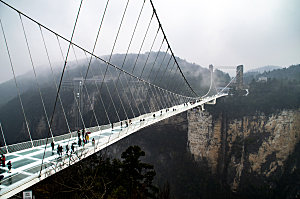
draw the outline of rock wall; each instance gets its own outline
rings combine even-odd
[[[195,159],[199,161],[206,159],[214,172],[216,172],[219,156],[219,152],[221,148],[221,141],[222,137],[221,132],[222,132],[221,125],[221,120],[218,120],[214,123],[211,115],[207,112],[203,112],[199,109],[195,109],[188,112],[188,147],[191,153],[193,154]]]
[[[247,173],[265,178],[277,176],[280,176],[283,172],[285,162],[289,156],[294,150],[296,145],[300,139],[300,109],[296,110],[283,110],[268,116],[261,113],[249,116],[245,116],[240,119],[235,119],[227,120],[226,115],[222,114],[216,117],[207,112],[203,112],[199,109],[196,109],[188,111],[188,148],[197,161],[206,160],[214,173],[223,175],[226,181],[234,192],[239,188],[242,176]]]

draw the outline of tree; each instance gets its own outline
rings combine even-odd
[[[140,157],[145,156],[145,152],[141,150],[139,146],[130,146],[126,151],[122,153],[121,157],[123,160],[121,165],[122,171],[121,169],[123,184],[128,192],[130,198],[154,198],[156,193],[158,189],[152,185],[154,177],[156,174],[154,169],[152,165],[141,162]]]
[[[156,173],[155,172],[153,165],[144,163],[139,159],[146,154],[137,146],[130,146],[127,150],[123,152],[121,156],[122,160],[117,159],[105,158],[96,154],[87,159],[83,160],[56,174],[36,185],[32,188],[37,198],[92,198],[115,199],[127,199],[156,198],[158,194],[158,188],[153,185],[153,180]]]

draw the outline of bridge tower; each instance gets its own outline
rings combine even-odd
[[[213,72],[213,65],[211,64],[209,65],[209,69],[212,75]]]
[[[239,90],[243,89],[243,65],[239,65],[238,67],[237,65],[236,72],[236,89]]]

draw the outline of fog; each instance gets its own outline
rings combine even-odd
[[[219,0],[200,1],[192,0],[181,1],[177,0],[167,0],[161,1],[153,0],[161,22],[175,55],[190,62],[206,67],[210,64],[226,72],[233,72],[232,67],[243,63],[246,70],[267,65],[274,65],[284,67],[299,63],[300,45],[300,14],[298,10],[300,6],[300,1],[294,0],[248,0],[244,1],[236,0],[223,1]],[[130,0],[127,9],[121,29],[115,47],[113,46],[118,29],[127,1],[110,0],[95,51],[97,56],[109,55],[113,48],[113,53],[125,53],[127,49],[143,1],[137,0]],[[66,38],[70,39],[80,1],[70,0],[61,1],[57,0],[46,1],[32,0],[22,1],[12,0],[8,3]],[[32,68],[19,16],[15,12],[0,2],[0,16],[6,36],[16,74],[19,75],[31,70]],[[93,46],[104,10],[106,1],[88,0],[83,3],[74,37],[74,43],[92,52]],[[48,63],[39,27],[27,19],[22,17],[32,56],[35,67],[47,67]],[[142,42],[144,33],[151,17],[152,11],[149,1],[147,0],[142,13],[141,18],[129,51],[131,53],[138,53]],[[43,31],[50,57],[51,63],[62,63],[68,47],[68,43],[60,39],[63,55],[61,55],[56,37],[43,29]],[[13,78],[3,36],[1,30],[0,37],[0,63],[1,69],[0,82]],[[141,52],[148,52],[158,27],[157,21],[153,19]],[[163,37],[160,32],[152,50],[156,52]],[[78,58],[83,59],[87,57],[77,48]],[[74,60],[75,56],[71,54],[69,60]],[[163,45],[162,51],[166,50],[166,45]]]

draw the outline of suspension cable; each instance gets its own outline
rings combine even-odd
[[[4,133],[1,122],[0,123],[0,128],[2,135],[5,146],[7,153],[9,153],[8,148],[4,135]]]
[[[154,84],[155,82],[155,81],[158,75],[163,64],[167,54],[168,54],[169,49],[168,47],[164,54],[164,56],[160,65],[161,66],[159,66],[154,79],[153,82]]]
[[[175,60],[171,68],[171,69],[167,74],[167,75],[166,79],[167,81],[165,85],[165,89],[169,89],[168,88],[170,82],[170,78],[169,80],[170,75],[172,72],[176,63],[175,64]]]
[[[117,42],[118,37],[121,29],[126,12],[128,7],[129,1],[130,0],[128,0],[125,7],[121,20],[117,33],[115,38],[111,52],[109,58],[108,62],[110,62],[112,57],[112,55],[114,51],[115,46]],[[107,84],[105,84],[106,86],[114,108],[117,114],[118,120],[121,121],[118,111],[116,108],[115,104],[112,98],[109,90],[107,86]],[[102,87],[102,86],[105,81],[105,79],[108,69],[109,64],[107,62],[106,64],[106,68],[104,74],[103,79],[100,86],[100,91]],[[128,118],[122,101],[117,91],[118,96],[122,106],[127,118]],[[113,82],[113,83],[116,88],[115,82]],[[100,72],[102,72],[101,69]]]
[[[144,0],[141,8],[136,22],[135,25],[133,32],[131,36],[130,41],[125,54],[121,67],[121,69],[123,69],[127,57],[135,34],[140,18],[145,4],[145,0]],[[140,116],[141,114],[141,113],[138,106],[137,105],[136,99],[134,97],[129,86],[128,80],[125,73],[124,72],[126,82],[129,89],[131,95],[133,99],[137,109],[139,113]],[[129,103],[130,107],[130,108],[132,111],[135,118],[135,114],[132,108],[131,103],[129,100],[128,96],[125,91],[125,95]],[[116,85],[118,85],[119,79],[122,72],[120,69],[116,83]],[[121,85],[124,90],[124,86],[121,80]]]
[[[150,80],[150,76],[154,67],[155,64],[160,53],[162,46],[164,43],[164,39],[165,41],[164,37],[163,39],[160,46],[155,58],[155,59],[152,66],[148,76],[146,79],[148,82]]]
[[[150,49],[148,54],[144,65],[141,73],[140,77],[141,79],[146,65],[148,62],[148,60],[150,56],[151,52],[155,42],[160,29],[160,27],[158,27],[158,28],[153,41]]]
[[[87,97],[91,106],[94,117],[98,127],[99,127],[99,123],[97,118],[96,115],[93,104],[92,103],[89,93],[88,93],[86,85],[83,83],[82,86],[84,87],[87,94]],[[78,63],[77,56],[75,52],[74,45],[72,45],[73,52],[76,59],[77,64]],[[80,74],[83,78],[83,75],[81,71],[82,70],[78,70],[80,71]]]
[[[163,74],[160,79],[158,84],[161,85],[161,82],[169,66],[170,62],[172,58],[172,57],[171,55],[168,61],[167,65],[163,73]]]
[[[150,0],[151,5],[153,10],[154,15],[155,14],[157,21],[158,22],[160,27],[161,27],[161,30],[167,43],[168,47],[170,50],[172,56],[173,56],[177,66],[178,66],[180,72],[186,83],[191,90],[197,98],[197,96],[198,96],[196,92],[193,89],[187,80],[182,71],[181,68],[180,68],[175,56],[174,55],[174,54],[168,41],[165,33],[163,29],[160,21],[157,14],[156,10],[152,1],[153,0]]]
[[[51,136],[53,140],[53,135],[51,127],[49,121],[47,113],[45,106],[43,96],[42,98],[42,94],[39,83],[38,82],[36,71],[33,61],[32,56],[28,42],[25,29],[24,26],[22,18],[19,12],[19,15],[23,31],[23,33],[25,38],[27,49],[29,54],[30,60],[32,67],[36,83],[36,84],[38,88],[39,94],[41,99],[43,110],[45,115],[46,121],[48,125],[49,131],[51,135]]]
[[[54,74],[52,66],[49,55],[46,44],[42,30],[40,24],[39,26],[40,30],[44,46],[46,54],[47,54],[47,58],[49,63],[50,68],[52,77],[52,79],[55,85],[56,91],[57,93],[58,87],[54,77]],[[59,101],[62,108],[63,113],[65,121],[67,125],[67,128],[70,129],[69,127],[69,123],[67,119],[66,115],[62,102],[60,95],[59,93]]]
[[[68,130],[69,128],[69,132],[72,132],[70,130],[70,126],[68,120],[67,121],[67,116],[64,108],[63,105],[61,98],[60,96],[59,98],[63,112],[65,119],[67,123],[66,122],[67,126]],[[56,37],[59,48],[62,58],[63,60],[64,58],[64,57],[62,49],[58,36],[56,34]]]
[[[137,57],[134,64],[133,68],[131,72],[133,74],[134,71],[138,60],[141,53],[141,51],[145,41],[147,35],[152,21],[153,19],[154,13],[152,13],[151,18],[149,22],[145,33],[140,47],[139,50]]]
[[[102,26],[104,19],[107,9],[109,2],[109,0],[107,0],[106,4],[101,20],[101,22],[100,22],[97,34],[94,44],[92,51],[92,54],[94,54],[94,53],[98,39]],[[85,83],[89,70],[91,63],[92,57],[94,56],[91,56],[89,60],[87,69],[86,73],[84,77],[84,81],[83,84]]]
[[[38,22],[27,15],[23,13],[15,8],[11,6],[2,0],[0,0],[3,4],[9,7],[22,15],[35,23],[39,25],[50,32],[56,35],[67,42],[70,43],[80,49],[91,55],[105,63],[111,66],[116,68],[121,71],[127,74],[133,78],[135,78],[141,81],[149,82],[147,80],[141,79],[135,75],[130,73],[111,63],[96,55],[91,53],[91,52],[85,49],[72,41],[71,41],[68,39],[59,34],[47,27]],[[150,84],[152,84],[151,82]],[[155,86],[154,84],[153,86]],[[197,99],[196,97],[195,99]]]
[[[5,34],[1,19],[0,20],[1,27],[5,42],[6,46],[6,48],[8,55],[10,63],[10,64],[14,78],[14,80],[17,90],[20,103],[22,111],[22,115],[23,114],[26,126],[29,136],[30,140],[31,140],[32,147],[34,147],[31,135],[29,126],[27,118],[25,112],[23,104],[21,97],[20,90],[19,86],[17,82],[14,68],[12,61],[12,60],[8,46],[7,40]]]
[[[50,126],[52,126],[54,116],[57,103],[58,97],[61,87],[63,78],[67,63],[69,53],[70,49],[71,43],[72,42],[75,31],[76,26],[79,16],[79,15],[81,8],[83,0],[81,0],[80,3],[80,5],[77,14],[75,22],[72,33],[70,41],[67,52],[63,69],[60,80],[59,85],[57,92],[55,101],[53,109],[52,116],[51,114]],[[40,171],[39,176],[40,177],[41,175],[43,163],[45,155],[48,139],[48,135],[47,137],[44,152],[42,162]],[[0,0],[1,1],[3,0]]]
[[[141,53],[142,48],[144,44],[146,38],[151,24],[153,19],[154,14],[153,11],[149,22],[145,33],[141,44],[139,50],[139,51],[136,58],[134,65],[131,72],[133,74],[138,60]],[[141,101],[141,103],[145,113],[147,113],[147,112],[144,105],[143,101]],[[147,100],[146,103],[148,106],[150,110],[150,106]]]
[[[105,107],[105,105],[100,92],[98,85],[96,80],[94,80],[95,85],[98,93],[99,93],[100,100],[105,112],[107,118],[109,123],[111,123],[111,119],[110,119],[107,111]],[[94,73],[93,69],[90,69],[91,72],[94,77]],[[88,59],[88,55],[87,57],[85,50],[84,53],[86,57],[87,61]]]

